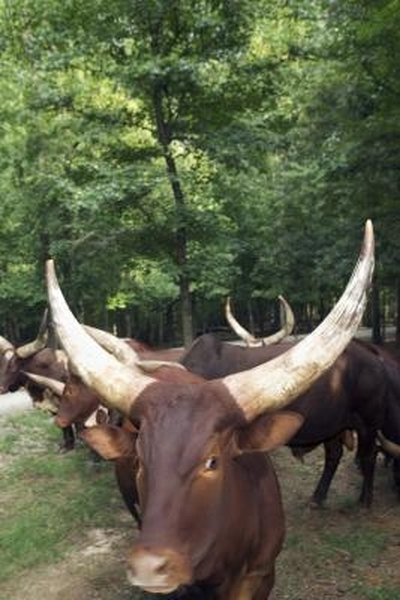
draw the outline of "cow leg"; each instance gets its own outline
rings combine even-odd
[[[359,446],[359,463],[363,481],[359,501],[361,505],[367,508],[371,507],[373,496],[373,485],[377,450],[375,441],[376,433],[373,429],[369,431],[360,429],[358,432]]]
[[[271,572],[264,576],[261,582],[258,590],[254,596],[252,600],[267,600],[271,592],[275,582],[275,568]]]
[[[400,499],[400,459],[396,458],[395,458],[392,463],[393,477],[396,491]]]
[[[136,484],[136,477],[138,466],[137,457],[133,456],[117,458],[114,463],[115,474],[119,489],[125,503],[128,509],[132,515],[139,529],[141,526],[141,517],[138,509],[139,505],[139,499]]]
[[[63,427],[62,430],[62,441],[60,445],[60,451],[63,452],[67,452],[74,449],[75,445],[75,436],[72,424],[71,426]]]
[[[229,587],[229,591],[223,590],[218,590],[217,600],[267,600],[273,587],[275,579],[275,570],[273,566],[267,574],[251,573],[237,580],[234,584]]]
[[[324,443],[325,458],[324,469],[316,488],[314,491],[310,504],[315,507],[320,507],[326,499],[330,485],[341,459],[343,454],[343,447],[341,439],[338,436],[325,442]]]

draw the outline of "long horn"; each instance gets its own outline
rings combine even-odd
[[[237,321],[232,312],[231,307],[230,297],[227,297],[225,307],[225,315],[228,322],[232,329],[236,334],[239,337],[249,346],[259,345],[261,343]]]
[[[283,320],[283,325],[279,331],[269,336],[262,338],[262,345],[270,345],[275,344],[279,342],[292,333],[295,325],[295,320],[293,312],[288,302],[283,296],[279,295],[278,298],[281,304],[281,311],[284,315]]]
[[[41,386],[49,389],[53,392],[58,396],[62,396],[66,384],[55,379],[29,372],[23,371],[26,376],[35,383]]]
[[[162,367],[177,368],[181,370],[187,371],[185,366],[175,361],[167,361],[151,359],[143,359],[145,360],[140,360],[137,364],[143,372],[151,373]]]
[[[125,342],[119,338],[110,333],[100,329],[85,325],[83,325],[86,332],[101,346],[117,358],[121,363],[134,368],[140,359],[136,351]]]
[[[83,325],[84,328],[95,341],[106,350],[116,357],[122,363],[131,368],[140,368],[143,372],[151,373],[162,367],[176,367],[185,370],[187,369],[179,363],[172,361],[153,360],[151,359],[142,360],[133,348],[121,339],[108,332],[87,325]]]
[[[381,431],[377,431],[377,436],[379,440],[382,447],[387,453],[396,458],[400,458],[400,445],[387,439],[383,434]]]
[[[251,420],[263,413],[281,408],[307,390],[334,362],[349,343],[362,319],[374,266],[374,239],[372,223],[369,219],[366,223],[363,243],[358,261],[348,284],[340,299],[322,323],[308,336],[285,353],[270,361],[247,371],[227,376],[221,380],[229,390],[231,394],[243,411],[247,419]]]
[[[123,364],[101,347],[83,328],[75,318],[68,306],[60,289],[56,276],[53,261],[49,259],[46,263],[46,272],[49,304],[51,308],[53,321],[58,337],[68,356],[72,367],[82,380],[100,396],[108,407],[120,410],[123,414],[128,415],[138,395],[154,380],[138,371]]]
[[[235,333],[245,342],[247,346],[256,347],[254,346],[271,345],[277,343],[292,333],[295,323],[294,314],[289,304],[283,296],[279,295],[278,298],[281,304],[281,308],[284,315],[284,324],[280,330],[274,334],[263,338],[256,338],[239,323],[234,316],[231,309],[230,297],[227,298],[225,308],[226,319]]]
[[[35,340],[17,348],[16,351],[17,356],[22,359],[28,358],[41,350],[46,346],[48,334],[47,329],[48,313],[48,309],[46,308],[43,315],[37,336]]]
[[[1,336],[0,337],[0,353],[3,354],[8,351],[12,351],[15,352],[15,348],[13,344],[12,344],[5,338]]]

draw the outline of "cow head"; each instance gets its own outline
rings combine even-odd
[[[45,348],[47,341],[47,310],[45,310],[39,329],[37,337],[33,341],[18,347],[16,347],[4,338],[0,336],[0,393],[5,393],[11,391],[15,391],[27,381],[23,371],[32,362],[34,372],[38,367],[40,372],[47,371],[49,366],[54,360],[54,354],[52,350]]]
[[[53,357],[50,358],[50,354],[53,355],[53,351],[44,348],[45,341],[41,347],[39,344],[33,345],[32,343],[16,348],[4,338],[0,338],[0,393],[12,392],[17,390],[26,380],[23,370],[27,364],[37,365],[42,370],[48,367]]]
[[[5,393],[8,391],[13,391],[12,386],[16,382],[18,375],[18,361],[14,346],[4,338],[0,336],[0,394]]]
[[[99,346],[78,323],[67,306],[57,282],[52,261],[47,262],[48,295],[56,330],[75,370],[86,384],[98,393],[109,407],[119,409],[138,430],[122,440],[118,433],[102,443],[115,458],[137,454],[138,466],[136,477],[143,517],[142,531],[128,558],[128,571],[131,582],[151,592],[167,593],[196,579],[219,576],[228,567],[241,571],[246,563],[246,555],[257,539],[265,512],[273,519],[280,509],[278,490],[267,462],[260,460],[257,451],[273,448],[285,442],[302,425],[302,417],[285,411],[285,406],[302,393],[330,367],[351,339],[362,317],[373,267],[373,226],[368,222],[360,258],[345,292],[326,319],[313,333],[282,355],[253,369],[208,382],[190,383],[179,381],[178,370],[172,367],[170,379],[159,380],[142,372],[139,366],[123,364]],[[266,483],[271,495],[263,495],[263,511],[258,510],[257,493]],[[246,528],[237,526],[246,515]]]
[[[49,390],[58,398],[57,405],[57,412],[54,420],[55,424],[61,428],[65,428],[75,423],[83,423],[90,417],[96,413],[99,408],[100,402],[99,397],[76,376],[70,373],[66,382],[34,373],[29,372],[25,372],[26,376],[33,382],[38,385]]]

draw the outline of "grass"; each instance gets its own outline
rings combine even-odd
[[[357,560],[360,564],[370,562],[379,557],[384,550],[388,539],[388,534],[379,530],[375,529],[367,524],[361,531],[359,527],[350,526],[348,531],[340,532],[332,532],[327,534],[324,540],[325,545],[334,553],[338,551],[346,553],[352,561]]]
[[[354,591],[362,598],[366,600],[399,600],[400,596],[400,587],[373,587],[373,588],[361,585],[354,586]]]
[[[49,418],[42,413],[35,411],[6,421],[0,444],[0,449],[3,466],[1,470],[0,493],[0,582],[17,575],[26,569],[61,558],[85,528],[100,526],[105,522],[111,527],[115,522],[116,510],[123,504],[116,488],[112,466],[104,462],[93,464],[85,447],[64,456],[58,453],[57,449],[60,433]]]
[[[118,534],[127,528],[126,511],[121,511],[123,503],[115,483],[112,465],[104,462],[93,463],[87,449],[82,447],[72,453],[62,455],[56,452],[61,434],[47,415],[35,411],[0,423],[0,577],[4,582],[3,590],[13,589],[13,593],[0,594],[1,600],[24,600],[28,596],[33,600],[74,600],[83,597],[105,600],[138,600],[144,596],[128,584],[122,559],[130,540],[125,536],[125,551],[117,543],[114,551],[106,553],[100,568],[91,557],[81,555],[80,550],[88,547],[94,528],[111,529]],[[315,511],[307,508],[307,503],[321,467],[321,454],[316,451],[310,454],[305,465],[298,464],[285,449],[276,453],[276,468],[282,486],[287,524],[287,535],[284,548],[278,560],[275,597],[280,600],[334,600],[338,598],[349,600],[400,600],[400,572],[398,568],[400,541],[400,515],[398,503],[388,479],[391,473],[378,466],[375,507],[370,511],[361,511],[357,504],[359,477],[350,455],[337,474],[327,508]],[[51,589],[48,578],[62,578],[62,586]],[[29,593],[25,591],[24,581],[28,581]],[[67,562],[77,556],[77,563]],[[73,595],[76,589],[81,595]],[[35,591],[30,578],[35,582]]]

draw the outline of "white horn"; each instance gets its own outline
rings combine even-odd
[[[25,371],[22,372],[31,380],[41,386],[49,389],[58,396],[62,396],[65,388],[65,383],[52,378]]]
[[[53,321],[56,332],[74,370],[84,382],[100,396],[108,407],[120,410],[123,414],[128,415],[138,395],[154,380],[144,375],[137,369],[130,368],[120,362],[100,346],[83,328],[71,312],[60,289],[56,276],[53,261],[49,259],[46,263],[46,273],[49,304],[51,308]]]

